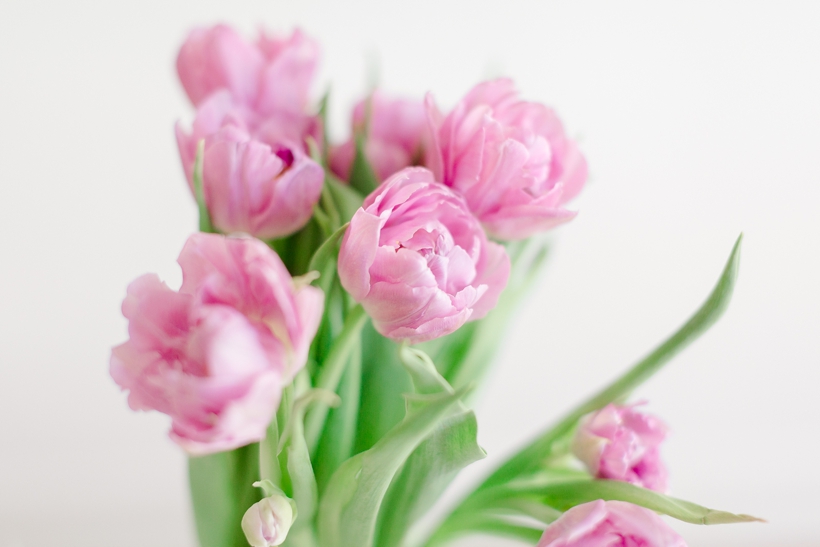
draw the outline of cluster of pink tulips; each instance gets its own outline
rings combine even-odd
[[[192,125],[177,124],[176,135],[183,170],[200,210],[200,233],[191,235],[178,258],[184,281],[176,291],[149,273],[131,283],[121,309],[128,320],[129,340],[113,349],[109,371],[135,410],[157,410],[171,417],[170,437],[190,455],[191,486],[201,546],[399,547],[459,469],[482,457],[467,393],[488,365],[500,335],[542,263],[546,247],[542,233],[575,217],[564,206],[582,190],[588,174],[585,159],[551,108],[522,100],[508,78],[479,83],[448,112],[441,112],[431,94],[414,102],[375,90],[353,108],[351,138],[340,144],[329,143],[325,124],[327,97],[316,107],[310,93],[321,52],[315,40],[297,30],[285,38],[261,33],[254,43],[224,25],[192,31],[176,58],[179,78],[196,112]],[[667,431],[661,420],[622,403],[625,396],[690,339],[675,334],[667,343],[507,461],[459,504],[437,529],[422,533],[429,547],[472,532],[511,536],[542,547],[631,545],[684,546],[684,542],[656,513],[704,524],[752,520],[666,497],[668,474],[658,451]],[[737,266],[737,245],[710,301],[684,327],[697,333],[715,319],[728,301]]]

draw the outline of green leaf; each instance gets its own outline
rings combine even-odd
[[[322,153],[321,163],[326,169],[328,166],[328,153],[329,149],[328,134],[328,121],[329,101],[331,90],[329,87],[320,100],[317,116],[321,123],[322,139]]]
[[[484,534],[520,540],[525,543],[533,545],[537,543],[543,534],[544,528],[525,525],[518,522],[514,522],[502,515],[482,513],[469,515],[459,522],[457,528],[440,528],[434,536],[424,543],[424,547],[436,547],[450,543],[457,536],[465,535],[465,531],[480,534]]]
[[[327,192],[332,198],[339,213],[340,218],[340,222],[348,222],[362,205],[364,200],[364,195],[341,181],[328,171],[325,177],[325,188]]]
[[[259,475],[262,480],[268,480],[277,486],[281,485],[281,466],[278,457],[279,431],[277,420],[273,419],[268,427],[265,438],[260,441],[259,445],[260,449],[259,458]]]
[[[406,406],[403,394],[412,391],[412,383],[405,368],[398,360],[398,345],[375,331],[372,324],[367,322],[362,330],[362,346],[365,350],[362,354],[362,378],[361,403],[355,451],[357,453],[369,449],[391,429],[401,422],[405,415]]]
[[[259,448],[255,443],[232,451],[197,457],[189,457],[189,480],[197,532],[201,547],[247,547],[247,542],[241,527],[241,520],[246,510],[254,503],[261,499],[261,493],[252,484],[259,479],[258,474],[259,466],[258,462]]]
[[[357,344],[361,344],[360,333],[362,328],[366,322],[367,316],[362,307],[357,304],[347,315],[342,331],[334,342],[326,358],[321,364],[316,383],[317,388],[324,389],[332,392],[336,391],[350,357]],[[305,427],[307,443],[311,454],[315,454],[328,412],[327,406],[318,406],[311,409],[306,418]]]
[[[623,501],[639,505],[688,523],[706,525],[763,521],[752,516],[710,509],[690,502],[671,497],[621,481],[605,480],[585,480],[583,481],[559,483],[530,491],[525,491],[526,493],[538,495],[543,503],[561,511],[565,511],[572,507],[598,499]],[[507,495],[516,495],[511,492]]]
[[[335,274],[340,242],[346,231],[350,223],[346,223],[338,229],[324,241],[314,253],[309,262],[307,271],[317,271],[321,275],[313,283],[323,289],[326,295],[329,293],[330,284]]]
[[[413,523],[428,511],[461,469],[485,457],[487,453],[477,444],[477,422],[473,411],[467,411],[446,419],[413,453],[393,480],[385,497],[379,517],[377,546],[384,547],[399,546]]]
[[[354,136],[355,148],[355,153],[350,174],[350,186],[365,196],[368,195],[378,187],[380,182],[377,177],[365,154],[366,137],[360,131]]]
[[[411,455],[394,478],[386,495],[380,512],[377,533],[379,547],[392,547],[401,545],[408,530],[435,502],[461,469],[485,457],[487,453],[477,444],[477,423],[474,413],[468,410],[460,402],[452,407],[451,414]],[[402,345],[399,351],[401,360],[410,375],[416,393],[426,395],[454,393],[453,389],[439,373],[430,358],[422,351]]]
[[[317,403],[324,405],[336,405],[339,401],[335,394],[324,390],[315,389],[307,392],[294,402],[293,409],[280,441],[280,449],[284,449],[286,453],[287,469],[292,489],[293,497],[299,512],[299,517],[293,524],[294,538],[305,534],[312,535],[314,521],[318,500],[318,489],[309,453],[304,434],[304,418],[305,412],[309,405]]]
[[[204,196],[203,179],[204,138],[198,142],[196,152],[192,175],[194,191],[199,213],[199,231],[206,233],[217,233],[213,226]]]
[[[360,404],[361,372],[361,345],[357,344],[350,357],[350,361],[346,367],[338,390],[341,400],[341,404],[330,411],[321,438],[318,450],[315,457],[317,482],[321,493],[338,467],[353,455]]]
[[[421,442],[431,434],[465,392],[461,391],[453,394],[443,394],[423,397],[427,404],[417,408],[370,449],[347,460],[336,472],[331,479],[320,503],[319,522],[319,544],[323,547],[372,547],[377,515],[384,496],[392,479],[400,467]]]
[[[705,332],[723,313],[729,304],[737,276],[742,235],[736,241],[729,258],[715,287],[705,302],[680,329],[623,375],[601,391],[580,405],[556,425],[541,435],[533,442],[504,463],[484,482],[480,488],[507,482],[524,473],[531,472],[538,469],[546,459],[555,456],[556,445],[563,450],[568,449],[567,438],[572,433],[580,418],[613,402],[623,398],[658,371],[678,353]]]

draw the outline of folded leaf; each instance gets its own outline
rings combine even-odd
[[[454,415],[446,419],[413,453],[393,480],[381,508],[379,518],[376,544],[380,547],[391,547],[402,545],[405,535],[413,523],[426,513],[454,478],[459,471],[468,465],[485,457],[487,453],[477,444],[477,423],[474,413],[468,410],[459,402],[452,410]],[[419,394],[431,394],[454,393],[453,389],[438,372],[436,367],[425,353],[417,349],[403,345],[400,349],[400,357],[412,380],[415,392]]]
[[[466,411],[447,419],[416,449],[393,480],[385,497],[379,517],[377,546],[382,547],[392,547],[401,545],[405,535],[413,523],[427,512],[461,469],[485,457],[486,453],[477,443],[477,422],[473,411]]]
[[[388,486],[400,467],[421,442],[433,432],[465,392],[461,391],[453,394],[444,394],[424,397],[426,404],[418,407],[370,449],[355,456],[344,463],[332,477],[320,502],[319,523],[319,544],[323,547],[372,547],[377,515]]]

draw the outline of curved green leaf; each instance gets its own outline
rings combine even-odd
[[[554,446],[558,445],[565,449],[567,443],[561,443],[573,430],[581,417],[625,396],[658,371],[678,353],[705,332],[723,313],[729,304],[737,276],[740,256],[741,235],[736,242],[720,277],[716,285],[705,302],[683,326],[647,356],[611,384],[575,409],[565,418],[503,464],[484,482],[480,488],[505,483],[522,474],[538,469],[546,459],[554,456]]]
[[[415,450],[393,480],[383,502],[379,517],[377,537],[378,547],[392,547],[401,545],[404,538],[411,525],[427,512],[446,488],[463,468],[485,457],[487,453],[477,444],[477,423],[475,415],[471,410],[448,418]]]
[[[707,508],[694,503],[671,497],[621,481],[603,480],[588,480],[555,484],[528,493],[538,495],[545,504],[558,510],[565,511],[577,505],[600,499],[607,500],[618,500],[636,504],[691,524],[709,525],[748,522],[763,522],[759,518],[743,514],[736,514]]]
[[[422,397],[427,404],[419,406],[370,449],[355,456],[344,462],[332,477],[320,502],[319,523],[319,544],[323,547],[372,547],[377,515],[384,496],[392,479],[400,467],[421,442],[431,434],[465,392],[461,391],[456,393]]]
[[[474,413],[467,410],[460,401],[451,411],[455,414],[446,419],[411,455],[394,478],[386,495],[379,514],[377,541],[378,547],[392,547],[402,545],[406,534],[413,523],[426,513],[462,468],[485,457],[487,453],[477,444],[477,423]],[[416,393],[430,395],[434,394],[453,393],[453,389],[439,373],[432,361],[424,352],[403,344],[399,350],[401,361],[410,376]]]

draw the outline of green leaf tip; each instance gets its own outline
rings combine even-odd
[[[569,440],[579,420],[584,416],[626,396],[633,390],[657,372],[676,355],[714,324],[727,308],[733,292],[739,268],[740,250],[743,234],[737,239],[716,284],[705,301],[683,326],[643,359],[609,385],[578,406],[565,417],[500,466],[463,503],[469,503],[470,499],[485,489],[507,483],[516,478],[542,469],[550,459],[565,454],[569,449]]]
[[[555,484],[543,488],[538,492],[529,492],[539,496],[547,505],[563,511],[577,505],[598,499],[626,501],[688,523],[703,525],[711,525],[735,523],[766,522],[762,519],[744,514],[734,514],[729,512],[711,509],[697,504],[672,497],[621,481],[607,480],[587,480]]]

